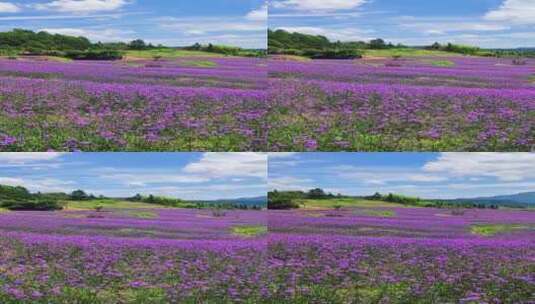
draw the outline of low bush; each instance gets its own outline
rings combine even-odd
[[[289,198],[279,197],[280,198],[268,199],[268,209],[276,210],[295,209],[299,208],[299,204]]]
[[[65,52],[64,57],[74,60],[120,60],[123,58],[123,54],[121,52],[113,50],[92,50],[88,51],[69,51]]]
[[[455,208],[451,210],[451,214],[457,216],[461,216],[465,214],[465,211],[463,209],[459,208]]]
[[[212,216],[217,217],[222,217],[226,216],[226,214],[225,210],[224,210],[220,208],[214,208],[216,209],[212,209]]]
[[[417,197],[413,197],[396,194],[390,193],[387,195],[381,195],[380,193],[376,193],[372,196],[365,197],[365,199],[372,200],[382,201],[401,204],[408,205],[415,205],[419,206],[423,203],[421,199]]]
[[[5,208],[9,210],[16,211],[47,211],[62,210],[64,206],[57,201],[53,200],[40,200],[36,201],[28,200],[8,200],[6,201],[0,202],[0,207]]]
[[[515,65],[526,65],[527,63],[527,61],[521,58],[515,58],[512,60],[512,64]]]
[[[276,191],[276,190],[268,193],[268,209],[282,210],[285,209],[295,209],[299,208],[299,204],[295,202],[298,199],[303,199],[308,197],[304,192],[300,191],[280,191]]]
[[[314,59],[357,59],[362,58],[362,54],[359,50],[341,49],[327,49],[325,50],[305,50],[302,55]]]

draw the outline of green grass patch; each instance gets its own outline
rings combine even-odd
[[[240,236],[248,237],[252,237],[262,235],[267,233],[268,231],[268,227],[266,226],[234,226],[236,227],[232,227],[232,234]]]
[[[529,77],[528,80],[531,82],[535,83],[535,75],[533,75]]]
[[[451,61],[447,60],[440,60],[436,61],[432,61],[431,64],[432,65],[438,67],[450,67],[455,66],[455,63]]]
[[[189,57],[223,57],[223,55],[219,54],[205,52],[199,51],[193,51],[181,50],[170,48],[168,49],[163,49],[141,50],[130,50],[125,52],[127,58],[129,57],[138,58],[142,58],[151,59],[157,57],[166,58],[170,58],[170,59],[174,58]]]
[[[61,62],[66,63],[72,62],[73,60],[69,58],[62,57],[50,56],[46,56],[45,58],[49,61]]]
[[[0,208],[0,215],[1,213],[5,213],[9,212],[9,210],[2,208]]]
[[[397,56],[416,57],[433,56],[439,57],[450,56],[448,57],[456,56],[460,56],[460,54],[451,53],[449,52],[430,50],[419,49],[407,48],[393,48],[395,49],[375,50],[365,50],[364,53],[365,56],[380,57],[392,57]]]
[[[159,215],[157,213],[148,211],[131,211],[127,212],[128,215],[136,218],[147,219],[154,219],[159,217]]]
[[[350,207],[359,208],[377,208],[408,207],[401,204],[398,204],[380,201],[369,200],[354,198],[340,198],[338,199],[330,199],[314,200],[310,199],[300,200],[295,200],[305,209],[311,209],[326,208],[330,209]]]
[[[470,230],[474,234],[485,236],[492,236],[497,234],[513,232],[514,231],[532,229],[530,226],[526,225],[504,224],[485,224],[483,225],[473,225]]]
[[[396,216],[396,215],[395,211],[391,210],[360,210],[355,214],[359,214],[366,215],[376,217],[392,217]]]
[[[147,229],[128,228],[123,228],[116,231],[123,236],[136,235],[142,234],[151,235],[156,235],[156,231]]]
[[[70,201],[66,202],[66,209],[87,210],[94,210],[98,207],[102,207],[104,209],[145,209],[168,208],[161,205],[142,203],[143,202],[133,202],[117,200],[110,199],[108,200],[102,200],[80,201]]]
[[[186,61],[181,64],[189,67],[214,67],[218,66],[218,64],[212,61],[204,60],[196,60],[194,61]]]
[[[308,62],[312,61],[312,59],[306,57],[295,55],[278,55],[273,57],[278,60],[289,61]]]

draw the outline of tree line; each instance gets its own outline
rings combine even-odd
[[[153,194],[147,195],[136,194],[135,196],[124,199],[132,202],[143,202],[143,203],[160,205],[169,207],[184,208],[188,208],[203,209],[217,207],[223,209],[238,209],[247,210],[245,209],[261,210],[262,206],[256,204],[234,203],[224,201],[215,203],[199,201],[185,201],[181,199],[158,196],[152,195]]]
[[[310,190],[306,192],[302,191],[278,191],[276,190],[268,192],[268,209],[295,209],[300,208],[298,200],[309,199],[320,199],[318,200],[340,198],[344,197],[340,194],[334,195],[334,194],[325,192],[322,188],[316,188]]]
[[[384,195],[378,192],[370,196],[346,196],[339,194],[335,195],[327,192],[320,188],[315,188],[306,192],[302,191],[279,191],[275,190],[268,193],[268,208],[276,210],[279,209],[296,209],[300,207],[299,201],[306,199],[315,199],[322,200],[346,198],[359,199],[394,203],[408,206],[442,208],[458,208],[497,209],[503,204],[481,202],[466,200],[449,200],[427,199],[391,193]],[[506,204],[503,206],[513,207]],[[519,207],[517,204],[515,207]]]
[[[403,48],[407,47],[400,44],[396,45],[385,42],[382,38],[374,39],[368,42],[361,41],[353,42],[340,42],[342,41],[331,42],[327,37],[320,35],[312,35],[295,32],[291,33],[287,31],[279,29],[280,30],[268,30],[268,54],[275,54],[296,55],[308,57],[315,59],[352,59],[361,58],[365,49],[382,49]]]
[[[245,49],[238,47],[229,46],[221,45],[215,45],[211,43],[203,45],[204,44],[196,43],[190,46],[180,48],[183,49],[193,51],[199,51],[212,53],[221,54],[228,56],[256,57],[262,57],[266,56],[266,51],[259,49]]]
[[[145,196],[140,194],[127,198],[110,198],[101,195],[97,196],[87,193],[83,190],[76,190],[69,193],[32,193],[24,187],[20,186],[14,186],[0,185],[0,208],[4,208],[9,210],[26,211],[34,210],[37,211],[44,211],[63,210],[67,201],[124,200],[134,202],[140,202],[168,207],[183,208],[192,208],[201,209],[217,207],[223,209],[249,209],[258,210],[262,209],[262,205],[253,204],[217,202],[219,203],[201,202],[191,202],[176,198],[157,196],[151,194]]]
[[[88,38],[81,36],[77,37],[68,35],[58,34],[52,34],[45,31],[34,32],[34,31],[22,29],[14,29],[7,32],[0,32],[0,55],[15,58],[19,55],[40,56],[53,56],[64,57],[76,60],[118,60],[123,58],[123,52],[131,50],[142,50],[165,49],[169,48],[162,45],[155,45],[148,43],[141,39],[136,39],[129,42],[110,42],[106,43],[100,42],[92,43]],[[214,45],[215,44],[202,45],[197,43],[191,46],[181,48],[180,49],[201,51],[215,53],[232,56],[247,56],[251,57],[266,56],[265,50],[248,50],[237,47]]]
[[[35,32],[30,30],[20,29],[14,29],[7,32],[0,32],[0,55],[4,55],[16,57],[18,55],[51,56],[56,56],[65,57],[78,60],[112,60],[121,59],[122,55],[121,51],[132,50],[143,50],[161,47],[145,43],[142,39],[137,39],[127,43],[122,42],[110,43],[101,43],[103,42],[92,43],[88,38],[80,36],[78,37],[60,34],[52,34],[45,31]]]
[[[430,50],[437,50],[462,54],[467,55],[481,56],[488,57],[528,57],[535,58],[535,48],[529,48],[507,49],[483,49],[479,47],[463,45],[449,43],[443,44],[438,43],[440,42],[436,42],[431,45],[424,48]]]
[[[379,38],[368,41],[363,41],[343,42],[339,41],[333,42],[326,37],[321,35],[312,35],[295,32],[291,33],[287,31],[279,29],[280,30],[268,30],[268,53],[276,55],[279,54],[304,56],[315,59],[350,59],[361,58],[364,50],[376,50],[393,49],[412,48],[401,44],[394,44]],[[448,52],[466,55],[494,57],[535,57],[535,49],[484,49],[474,46],[462,45],[450,43],[442,44],[436,42],[431,45],[418,48]]]
[[[15,187],[11,186],[0,185],[0,208],[3,208],[11,210],[37,210],[41,211],[58,210],[63,209],[63,205],[59,202],[59,198],[63,198],[63,194],[59,194],[53,193],[49,194],[35,193],[31,193],[26,188],[19,186]]]

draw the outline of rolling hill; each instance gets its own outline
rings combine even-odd
[[[469,202],[472,203],[489,205],[493,204],[502,206],[506,206],[523,207],[521,206],[534,207],[535,205],[535,192],[525,192],[509,195],[505,195],[485,197],[465,198],[461,198],[450,200],[448,201],[452,202],[465,203]]]

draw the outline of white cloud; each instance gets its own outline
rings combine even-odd
[[[20,7],[12,3],[8,2],[0,2],[0,13],[15,13],[21,11]]]
[[[430,183],[443,182],[448,180],[448,177],[413,170],[401,167],[368,167],[346,166],[339,166],[330,169],[337,173],[336,174],[340,180],[349,180],[356,183],[371,185],[386,185],[390,183],[401,183],[405,182],[426,183]]]
[[[246,15],[246,19],[256,21],[261,21],[266,22],[268,19],[268,6],[269,5],[265,4],[258,9],[254,10],[250,12]]]
[[[408,16],[399,18],[399,27],[429,34],[444,34],[454,32],[487,32],[508,30],[511,28],[509,25],[500,23],[477,20],[468,20],[456,18],[426,18],[406,17]]]
[[[265,179],[267,178],[267,153],[205,153],[199,161],[187,165],[183,170],[183,172],[193,174],[209,177],[255,177]]]
[[[54,34],[58,34],[74,36],[82,36],[87,38],[93,41],[110,42],[126,41],[127,40],[134,39],[135,32],[128,30],[106,29],[92,29],[70,28],[44,28],[39,30],[47,32]]]
[[[24,184],[24,180],[19,178],[4,177],[0,177],[0,185],[15,186],[23,186]]]
[[[111,11],[116,10],[124,6],[130,2],[123,0],[56,0],[47,3],[34,5],[35,8],[41,10],[50,10],[62,12],[68,12],[81,14],[86,13],[96,12],[103,11]]]
[[[279,190],[283,191],[296,190],[301,190],[310,189],[314,187],[314,182],[312,179],[304,178],[300,178],[289,176],[282,177],[270,177],[269,179],[268,186],[270,190]]]
[[[370,166],[360,165],[339,165],[333,158],[317,156],[309,159],[304,153],[299,159],[300,167],[280,166],[272,166],[270,160],[270,169],[269,188],[281,190],[305,190],[318,187],[345,194],[362,195],[368,195],[375,192],[386,193],[390,192],[429,198],[446,198],[487,196],[535,191],[535,153],[443,153],[419,165],[408,162],[404,164],[404,158],[400,157],[396,166],[394,154],[384,154],[385,163]],[[320,160],[327,162],[328,166],[315,163]]]
[[[0,17],[0,21],[15,21],[38,20],[59,20],[82,19],[104,19],[102,18],[116,19],[127,15],[123,13],[111,13],[109,14],[103,14],[81,15],[67,15],[63,14],[57,15],[40,15],[10,16]],[[130,16],[134,14],[129,14]]]
[[[41,179],[29,177],[0,177],[0,185],[16,186],[20,186],[24,187],[28,189],[32,192],[68,192],[73,190],[75,183],[72,181],[63,180],[52,178],[41,178]]]
[[[100,178],[113,180],[118,181],[126,185],[134,187],[138,187],[145,186],[149,184],[167,184],[180,183],[187,184],[198,183],[202,183],[210,181],[210,178],[199,176],[190,176],[177,174],[155,173],[150,173],[145,172],[141,173],[119,173],[105,174],[100,176]]]
[[[33,162],[48,161],[56,159],[64,155],[65,153],[52,152],[38,153],[30,153],[24,152],[16,153],[4,152],[0,152],[0,166],[2,163],[15,164],[24,164]]]
[[[229,45],[236,45],[247,48],[266,48],[267,44],[267,38],[266,34],[268,14],[268,6],[265,4],[259,8],[251,11],[245,15],[237,16],[233,15],[211,16],[193,16],[193,15],[181,17],[165,16],[152,19],[151,21],[158,24],[162,31],[175,33],[172,40],[168,39],[163,44],[180,45],[190,45],[197,42],[203,44],[211,43]],[[158,44],[160,40],[151,40],[151,42]]]
[[[174,197],[189,200],[201,200],[226,199],[242,197],[265,196],[268,188],[264,182],[259,184],[239,184],[235,185],[229,184],[220,184],[196,186],[168,186],[142,187],[129,188],[123,187],[110,189],[102,188],[83,188],[88,193],[92,193],[98,195],[103,195],[113,197],[127,197],[132,196],[138,193],[145,195],[153,194],[153,195]]]
[[[293,158],[299,155],[298,153],[292,152],[272,152],[274,153],[269,153],[268,156],[270,160],[273,159],[278,159]]]
[[[368,1],[366,0],[283,0],[279,1],[274,1],[272,4],[273,7],[278,8],[289,8],[299,10],[305,10],[314,11],[323,10],[327,11],[342,10],[353,9],[362,5]]]
[[[535,0],[505,0],[499,8],[491,11],[486,14],[484,18],[487,20],[499,21],[503,21],[515,23],[520,24],[535,24]]]
[[[531,178],[535,178],[535,153],[442,153],[436,161],[432,161],[426,164],[423,168],[424,172],[439,174],[457,177],[494,177],[501,181],[519,181]]]
[[[242,17],[218,17],[220,18],[208,17],[182,18],[167,17],[162,18],[158,18],[158,22],[163,29],[175,31],[179,31],[184,34],[197,36],[209,33],[234,32],[245,32],[266,31],[266,22],[261,20],[254,20]]]

